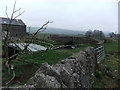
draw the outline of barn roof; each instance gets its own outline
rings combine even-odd
[[[44,47],[45,46],[37,45],[37,44],[30,44],[28,47],[28,48],[27,48],[29,51],[32,51],[35,52],[35,51],[39,51],[39,50],[46,50],[48,48]],[[20,50],[20,49],[23,50],[25,47],[26,46],[26,43],[16,43],[16,44],[11,43],[9,44],[9,47],[16,49],[16,50]],[[16,45],[18,45],[16,46]],[[19,46],[17,47],[17,46]],[[18,47],[19,47],[19,48]]]
[[[12,21],[11,25],[25,25],[25,23],[20,19],[16,19]],[[0,17],[0,24],[10,24],[10,20],[11,19],[7,18]]]

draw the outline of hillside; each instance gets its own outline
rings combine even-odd
[[[65,29],[53,28],[48,28],[43,32],[41,33],[54,34],[69,34],[76,35],[81,34],[85,34],[85,31],[81,30],[82,31],[72,30]],[[27,32],[31,31],[30,32],[30,33],[34,33],[39,27],[30,27],[30,30],[27,26]]]

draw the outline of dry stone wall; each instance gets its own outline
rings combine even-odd
[[[92,48],[88,48],[83,51],[82,51],[75,53],[70,57],[64,60],[62,60],[57,64],[54,65],[50,65],[46,63],[42,64],[42,66],[38,69],[40,70],[37,70],[34,76],[28,81],[26,85],[31,85],[35,87],[36,88],[91,88],[94,81],[94,74],[95,70],[96,60],[94,52],[94,48],[90,47]]]
[[[50,65],[47,63],[42,64],[40,68],[36,71],[35,75],[29,79],[25,86],[22,87],[22,88],[26,89],[30,87],[31,89],[42,88],[91,88],[94,81],[95,75],[94,75],[96,63],[96,58],[94,52],[94,48],[90,47],[91,48],[88,48],[83,51],[82,51],[75,53],[70,57],[64,60],[61,60],[58,64],[52,65]]]

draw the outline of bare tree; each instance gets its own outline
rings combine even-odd
[[[7,10],[7,6],[6,8],[6,12],[5,10],[6,15],[9,20],[9,23],[6,30],[6,34],[4,36],[5,39],[3,40],[5,49],[5,53],[6,61],[10,60],[9,59],[8,54],[8,49],[9,41],[13,41],[12,40],[9,35],[9,30],[10,32],[11,25],[14,20],[25,12],[26,11],[20,12],[21,8],[20,8],[16,10],[15,6],[16,8],[16,0],[15,1],[12,13],[10,17],[8,15]],[[6,66],[9,67],[9,66],[6,62]],[[17,13],[19,14],[15,16],[13,15],[16,14]],[[18,12],[19,12],[20,13],[18,13]]]
[[[26,46],[25,44],[24,49],[21,49],[20,52],[17,53],[9,57],[8,56],[8,50],[9,42],[14,43],[16,47],[20,48],[9,35],[11,25],[13,21],[25,12],[26,11],[22,11],[21,13],[21,8],[20,8],[16,10],[16,0],[15,1],[12,13],[10,17],[8,15],[7,10],[7,6],[6,8],[6,12],[5,10],[6,15],[10,22],[9,23],[7,27],[6,33],[7,34],[3,33],[4,34],[4,38],[3,42],[5,49],[5,56],[6,58],[5,65],[8,69],[13,71],[13,76],[10,81],[9,81],[5,84],[8,84],[13,80],[15,76],[14,67],[15,66],[11,65],[11,61],[17,58],[17,56],[25,52],[26,52],[26,51],[28,47],[33,41],[38,32],[43,32],[47,27],[49,23],[53,23],[49,21],[48,21],[41,26],[33,35],[29,41],[30,42],[26,43]],[[14,14],[19,13],[16,15]]]
[[[95,38],[99,38],[100,39],[105,37],[104,33],[102,31],[98,30],[94,30],[93,33],[93,37]]]
[[[110,32],[112,33],[109,33],[109,37],[111,38],[115,38],[117,36],[114,32]]]
[[[93,35],[93,34],[92,30],[88,30],[85,34],[86,37],[92,37]]]

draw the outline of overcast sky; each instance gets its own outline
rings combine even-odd
[[[38,27],[49,20],[50,21],[54,21],[54,23],[50,24],[49,23],[49,27],[62,28],[66,29],[79,30],[84,30],[93,29],[91,30],[98,29],[104,31],[112,31],[117,32],[118,30],[118,1],[120,0],[17,0],[16,9],[21,8],[21,11],[25,11],[26,12],[19,17],[20,18],[25,22],[27,26],[34,26]],[[0,17],[6,17],[5,13],[6,5],[8,8],[8,13],[10,17],[10,13],[11,15],[13,5],[15,0],[0,0]]]

